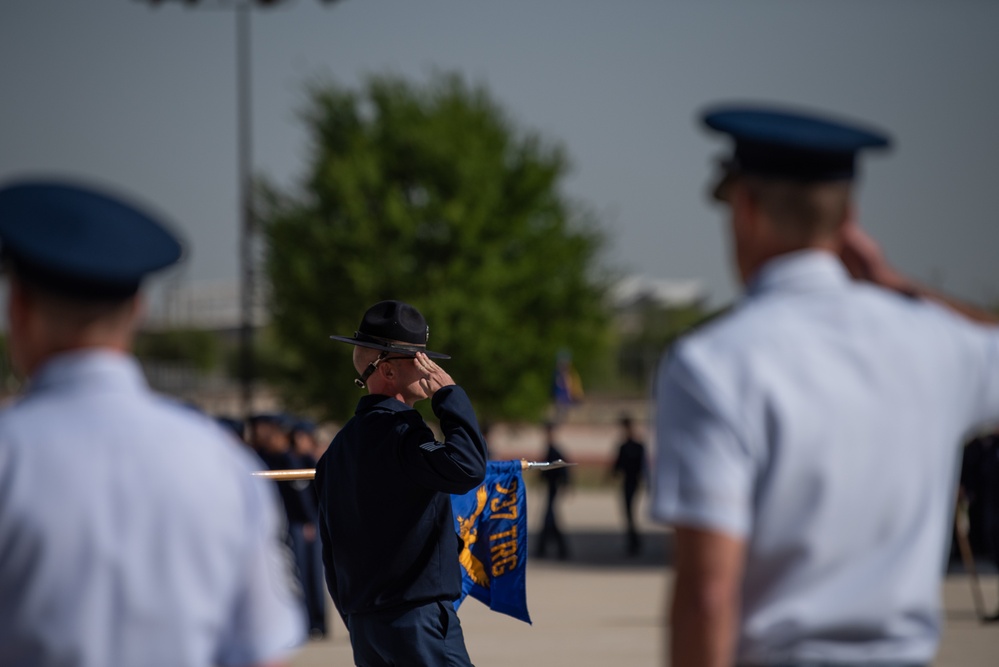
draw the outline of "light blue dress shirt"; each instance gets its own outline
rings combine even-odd
[[[836,257],[820,251],[802,251],[777,258],[764,266],[734,310],[679,342],[660,368],[656,384],[656,465],[652,514],[662,522],[710,529],[747,540],[738,657],[741,662],[763,664],[794,660],[930,662],[938,645],[940,580],[950,534],[959,446],[973,428],[999,419],[999,330],[974,325],[933,304],[852,281]]]
[[[247,664],[284,657],[303,639],[305,625],[290,575],[290,562],[280,537],[282,525],[273,486],[250,475],[256,467],[252,455],[208,418],[151,393],[135,360],[107,350],[66,354],[48,362],[34,378],[25,396],[0,415],[0,664],[6,666],[143,667]]]

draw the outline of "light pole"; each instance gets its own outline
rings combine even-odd
[[[252,201],[252,148],[250,19],[253,7],[273,7],[286,0],[174,0],[182,5],[193,6],[203,4],[222,9],[233,9],[236,17],[236,29],[238,170],[240,288],[239,373],[241,392],[241,412],[246,419],[252,414],[254,389],[256,379],[254,345],[254,306],[256,299],[256,273],[254,247],[257,232]],[[155,7],[170,0],[139,0]],[[324,4],[332,4],[340,0],[319,0]]]
[[[256,293],[256,274],[253,249],[256,232],[252,202],[252,156],[250,32],[251,5],[249,0],[236,4],[237,87],[239,203],[240,221],[240,305],[239,372],[242,414],[247,420],[253,412],[253,399],[255,376],[254,332],[253,312]]]

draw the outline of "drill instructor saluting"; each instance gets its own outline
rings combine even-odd
[[[471,404],[464,391],[432,359],[450,357],[426,349],[429,327],[417,308],[399,301],[382,301],[368,309],[353,337],[332,336],[336,340],[352,344],[354,366],[360,376],[354,382],[370,392],[360,399],[355,414],[336,436],[317,466],[316,486],[320,501],[320,529],[327,583],[331,596],[349,631],[356,664],[362,667],[388,665],[471,666],[453,604],[462,591],[457,542],[449,494],[464,494],[479,485],[485,477],[487,450]],[[440,424],[444,442],[439,442],[413,405],[428,397]]]

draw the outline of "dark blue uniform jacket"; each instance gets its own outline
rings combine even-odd
[[[338,433],[318,464],[316,477],[320,514],[320,528],[327,585],[336,606],[342,616],[439,600],[453,600],[459,596],[461,581],[449,493],[464,494],[484,480],[487,452],[469,399],[461,388],[453,385],[438,390],[430,401],[444,436],[444,442],[438,442],[418,411],[391,397],[370,394],[361,399],[354,415]]]

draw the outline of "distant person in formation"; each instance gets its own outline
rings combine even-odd
[[[453,603],[461,594],[461,576],[450,494],[465,494],[483,482],[488,454],[469,397],[433,359],[450,357],[427,349],[429,328],[422,314],[414,306],[395,300],[380,302],[367,309],[355,335],[331,337],[354,346],[355,383],[369,392],[360,399],[354,415],[337,434],[319,461],[315,482],[320,502],[320,526],[327,587],[349,631],[355,663],[362,667],[399,665],[436,667],[471,666]],[[426,398],[439,421],[444,440],[439,442],[414,405]]]
[[[242,420],[233,417],[225,416],[218,416],[215,418],[217,423],[228,431],[241,442],[245,444],[244,423]]]
[[[675,573],[670,619],[672,664],[682,667],[854,665],[926,666],[933,662],[940,636],[940,588],[953,517],[959,446],[974,429],[999,420],[999,330],[992,315],[927,290],[896,272],[854,218],[853,187],[860,150],[888,147],[885,133],[827,115],[777,107],[732,105],[710,109],[702,118],[707,127],[730,137],[733,145],[713,193],[727,208],[735,265],[746,292],[734,308],[678,341],[659,368],[655,389],[657,447],[653,515],[674,527]]]
[[[558,498],[561,490],[570,484],[569,468],[557,468],[552,470],[545,470],[541,472],[547,491],[547,500],[542,529],[537,539],[537,546],[534,554],[540,558],[544,558],[548,555],[549,544],[554,543],[557,555],[560,560],[566,560],[569,556],[569,550],[565,535],[559,526],[558,511]],[[542,459],[547,462],[553,462],[561,460],[567,460],[556,441],[555,435],[556,425],[551,422],[546,422],[544,426],[545,440],[545,453]]]
[[[623,506],[626,523],[626,550],[629,555],[637,555],[641,549],[641,539],[636,526],[634,508],[635,497],[647,473],[647,457],[645,444],[636,439],[632,417],[626,415],[621,417],[619,422],[623,432],[623,440],[618,447],[616,456],[610,474],[621,477]]]
[[[974,545],[999,568],[999,432],[994,430],[974,438],[965,446],[961,476],[962,489],[968,501],[969,519],[972,523],[971,530]],[[999,607],[995,612],[987,616],[985,620],[989,622],[999,622]]]
[[[261,467],[247,448],[215,420],[152,392],[130,350],[140,311],[139,288],[143,276],[174,263],[181,254],[180,242],[146,211],[109,193],[64,181],[21,181],[0,188],[0,260],[9,279],[8,340],[11,363],[28,384],[19,400],[0,414],[0,664],[8,667],[207,667],[211,665],[278,665],[305,637],[300,598],[292,582],[276,490],[250,474]]]
[[[278,490],[285,510],[287,540],[292,550],[297,578],[303,593],[302,605],[306,615],[306,628],[312,638],[318,639],[326,636],[324,608],[325,600],[322,582],[316,580],[315,568],[322,566],[314,562],[319,556],[317,525],[318,517],[317,496],[309,480],[272,481]],[[268,468],[273,471],[315,467],[315,462],[301,457],[293,447],[292,432],[295,421],[290,415],[265,413],[252,416],[249,420],[253,447]]]
[[[314,510],[312,524],[303,531],[303,561],[300,565],[303,590],[308,614],[310,636],[315,639],[327,638],[329,631],[326,611],[327,597],[325,587],[321,545],[318,530],[318,495],[312,480],[299,480],[291,483],[311,503]],[[316,436],[316,427],[311,421],[299,419],[290,422],[288,435],[297,466],[306,469],[315,469],[321,452]]]

